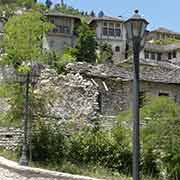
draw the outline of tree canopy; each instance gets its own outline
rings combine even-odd
[[[76,56],[78,61],[85,61],[91,63],[92,63],[96,61],[96,53],[97,43],[95,37],[95,31],[91,30],[87,23],[83,22],[82,22],[77,31],[78,35],[77,44],[77,51]]]
[[[49,29],[53,27],[53,26],[44,19],[43,15],[38,12],[32,11],[31,12],[27,12],[20,16],[14,16],[10,18],[6,24],[4,29],[5,33],[4,37],[3,42],[4,49],[7,55],[6,60],[8,60],[8,63],[12,63],[14,65],[20,64],[24,61],[28,61],[39,60],[42,56],[42,42],[43,34],[47,32],[48,32]]]

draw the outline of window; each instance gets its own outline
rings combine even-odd
[[[117,37],[121,36],[121,29],[115,29],[115,36],[119,36]]]
[[[115,47],[115,52],[120,52],[120,47],[118,46]]]
[[[144,52],[145,59],[149,59],[149,52],[147,51]]]
[[[111,24],[110,22],[109,27],[114,28],[114,24],[112,22]]]
[[[160,61],[161,61],[161,59],[162,53],[157,53],[157,60]]]
[[[172,59],[172,55],[170,51],[168,54],[168,59]]]
[[[159,96],[163,96],[168,97],[169,95],[169,93],[161,92],[159,92]]]
[[[116,27],[120,27],[120,23],[118,23],[117,22]]]
[[[109,36],[114,36],[115,32],[114,34],[114,29],[113,28],[109,28]]]
[[[58,25],[57,27],[53,29],[53,33],[62,33],[69,34],[70,33],[70,29],[69,26]]]
[[[55,27],[52,31],[54,32],[52,33],[58,33],[58,29],[56,28]]]
[[[68,26],[64,26],[63,29],[64,33],[69,34],[70,32],[70,30]]]
[[[176,51],[173,51],[173,58],[176,58]]]
[[[59,31],[59,33],[63,33],[63,28],[60,24],[58,27]]]
[[[130,45],[126,44],[125,55],[125,59],[129,58],[128,57],[129,46]]]
[[[103,27],[102,31],[104,32],[102,32],[104,36],[109,36],[120,37],[121,36],[121,32],[120,23],[116,23],[105,22],[103,23]]]
[[[155,53],[153,52],[151,52],[151,59],[154,60],[155,60]]]
[[[107,28],[103,28],[103,35],[106,36],[108,35],[108,29]]]
[[[107,23],[105,21],[104,26],[107,27]]]

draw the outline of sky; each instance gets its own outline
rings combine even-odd
[[[143,15],[149,22],[150,23],[148,27],[149,30],[155,29],[159,27],[163,27],[167,28],[176,32],[180,32],[180,0],[64,0],[64,2],[68,5],[72,6],[81,10],[88,11],[94,10],[96,12],[100,12],[98,11],[103,10],[106,15],[115,16],[121,16],[125,19],[126,19],[131,16],[132,16],[134,9],[139,9],[141,15]],[[53,3],[60,3],[60,0],[52,0]],[[39,0],[39,2],[42,2],[46,0],[44,0]]]

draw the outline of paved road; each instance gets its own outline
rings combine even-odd
[[[5,168],[0,167],[0,180],[60,180],[55,178],[41,177],[37,177],[37,174],[22,174],[22,173],[20,174],[16,172],[12,171],[14,170],[9,170]]]

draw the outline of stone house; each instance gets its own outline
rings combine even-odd
[[[113,54],[113,62],[116,64],[123,60],[128,58],[128,47],[126,39],[126,30],[124,24],[124,20],[120,17],[115,17],[107,16],[101,11],[97,16],[91,17],[88,22],[89,26],[95,30],[96,34],[96,38],[99,43],[101,42],[110,44],[112,46]],[[180,65],[180,34],[167,29],[162,27],[152,31],[147,31],[146,36],[146,41],[145,46],[141,53],[140,57],[145,60],[154,62],[155,61],[164,61],[169,62]],[[51,22],[56,26],[49,32],[44,36],[43,41],[43,49],[51,49],[61,51],[66,47],[75,47],[76,43],[76,39],[77,37],[74,30],[80,23],[80,19],[79,17],[67,14],[51,12],[45,14],[50,22]],[[170,43],[165,44],[161,44],[155,43],[160,40],[165,41],[169,39],[175,39]]]
[[[93,28],[96,32],[96,37],[98,42],[101,42],[111,44],[114,53],[113,59],[116,63],[116,61],[123,60],[125,56],[126,44],[126,34],[124,24],[124,22],[122,18],[106,16],[101,11],[97,17],[91,17],[89,21],[88,22],[89,26]],[[59,12],[57,13],[47,13],[45,14],[50,22],[53,24],[55,24],[55,28],[53,29],[44,36],[43,43],[43,48],[45,49],[62,50],[66,47],[70,46],[71,47],[75,47],[76,43],[76,38],[77,38],[74,32],[74,28],[77,27],[80,22],[80,18],[76,16],[65,14]]]
[[[97,97],[98,109],[99,113],[104,116],[108,116],[117,115],[120,111],[127,110],[131,106],[132,98],[132,63],[127,61],[126,63],[121,63],[117,66],[111,65],[113,66],[101,65],[93,66],[93,65],[78,63],[74,65],[69,65],[68,70],[75,74],[78,73],[83,76],[83,78],[90,80],[98,90],[99,93]],[[168,63],[164,64],[165,63],[153,63],[141,62],[140,71],[140,76],[141,80],[140,87],[140,95],[141,103],[143,103],[143,98],[147,96],[166,96],[170,97],[177,102],[180,103],[180,68],[178,69],[174,66]]]
[[[146,60],[154,62],[155,61],[162,61],[169,62],[175,64],[180,64],[180,33],[177,33],[172,31],[165,28],[159,28],[156,30],[154,30],[147,33],[146,38],[146,43],[144,49],[141,53],[141,58]]]
[[[76,41],[76,35],[74,31],[75,27],[79,24],[80,20],[80,18],[76,16],[65,14],[59,12],[55,13],[56,12],[52,12],[50,13],[46,13],[45,15],[51,23],[55,25],[55,27],[45,35],[44,34],[43,43],[43,49],[47,49],[47,50],[51,49],[61,51],[65,49],[63,48],[70,47],[75,47]]]
[[[170,30],[166,28],[160,27],[159,28],[149,32],[147,37],[146,38],[147,41],[155,40],[168,39],[176,39],[179,35],[180,37],[180,33],[177,33]]]
[[[145,45],[144,50],[141,54],[141,58],[145,59],[145,60],[154,62],[157,61],[167,62],[175,64],[180,65],[180,43],[176,43],[165,45],[159,45],[152,43],[147,42]]]
[[[124,21],[121,17],[115,17],[105,16],[103,12],[101,11],[97,17],[94,17],[88,22],[90,26],[94,28],[96,32],[96,38],[98,42],[101,42],[110,44],[112,47],[112,48],[114,55],[113,59],[115,62],[120,60],[124,60],[125,56],[126,42],[126,34],[125,30]]]

